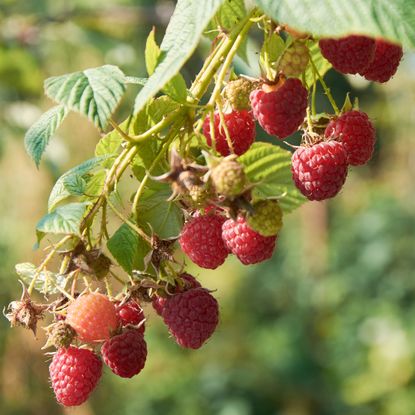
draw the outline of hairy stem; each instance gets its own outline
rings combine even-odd
[[[326,95],[336,114],[337,115],[340,113],[339,109],[331,93],[330,89],[325,82],[321,76],[311,56],[310,57],[310,62],[312,66],[313,70],[313,71],[318,78],[320,83],[322,86]]]

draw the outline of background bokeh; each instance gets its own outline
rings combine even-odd
[[[309,203],[287,217],[274,259],[258,266],[244,267],[231,258],[217,271],[193,270],[208,288],[215,289],[221,306],[221,325],[211,341],[199,351],[183,351],[168,337],[165,327],[150,313],[146,333],[149,349],[147,366],[141,375],[131,380],[119,379],[107,370],[99,387],[87,404],[77,409],[66,410],[56,404],[48,382],[47,356],[40,350],[44,340],[42,332],[36,341],[30,332],[20,329],[9,330],[7,319],[0,319],[0,415],[54,415],[68,413],[76,415],[209,415],[411,415],[415,413],[415,163],[415,57],[407,52],[398,73],[386,86],[371,85],[362,80],[342,77],[332,71],[327,78],[340,104],[347,90],[360,98],[361,107],[373,118],[379,134],[375,157],[368,166],[352,169],[342,194],[329,203]],[[144,41],[153,24],[157,26],[157,38],[161,38],[174,6],[172,1],[134,0],[45,0],[27,1],[1,0],[0,6],[0,307],[19,296],[20,288],[13,269],[16,262],[39,261],[42,251],[32,251],[35,224],[46,210],[47,197],[55,180],[63,171],[90,157],[99,135],[83,117],[71,114],[51,144],[39,172],[25,153],[23,145],[24,132],[51,103],[42,94],[42,81],[50,76],[109,63],[119,65],[128,75],[145,76]],[[200,67],[207,44],[187,64],[183,72],[188,82]],[[116,115],[121,121],[137,91],[133,88]]]

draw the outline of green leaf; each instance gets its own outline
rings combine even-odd
[[[36,123],[31,126],[25,135],[24,141],[26,150],[27,152],[34,161],[38,168],[42,156],[52,136],[63,121],[68,113],[68,109],[63,105],[57,105],[43,114]]]
[[[245,17],[247,13],[244,0],[228,0],[223,3],[209,24],[206,29],[205,35],[213,40],[218,35],[219,31],[224,29],[229,31]],[[247,59],[247,37],[238,49],[238,54],[245,62]]]
[[[160,47],[161,53],[158,61],[158,65],[146,84],[139,93],[136,98],[134,108],[135,113],[139,112],[145,105],[148,100],[155,96],[179,71],[197,47],[201,34],[224,0],[195,1],[193,0],[178,0],[175,10],[166,31],[166,33]]]
[[[183,223],[183,215],[181,210],[175,202],[167,201],[171,194],[170,186],[165,186],[165,188],[157,191],[148,189],[143,193],[138,206],[138,221],[140,226],[144,226],[149,225],[156,235],[163,239],[166,239],[179,236]]]
[[[88,202],[83,202],[81,203],[72,203],[58,207],[54,211],[47,214],[39,221],[36,227],[38,234],[38,239],[42,238],[44,234],[48,233],[59,234],[72,234],[79,235],[80,231],[80,225],[85,214],[87,207],[91,204]]]
[[[104,184],[107,176],[107,171],[105,170],[100,170],[96,172],[87,180],[84,193],[86,195],[85,198],[89,199],[100,196],[104,188]]]
[[[147,71],[150,77],[154,72],[160,59],[161,53],[160,49],[155,40],[155,29],[153,28],[149,35],[147,39],[145,53],[145,58]],[[181,74],[177,73],[161,90],[174,100],[182,103],[186,101],[187,95],[187,89],[185,81]]]
[[[261,66],[266,74],[268,79],[274,79],[277,74],[275,68],[275,63],[285,50],[286,45],[283,39],[276,33],[272,33],[271,35],[266,38],[261,49],[260,53],[260,57],[259,61]]]
[[[167,96],[162,96],[149,102],[135,117],[134,122],[132,125],[133,134],[137,135],[144,132],[162,120],[164,116],[176,110],[180,105]],[[138,147],[138,152],[133,162],[133,170],[139,168],[149,169],[158,153],[163,143],[161,140],[153,139],[141,143]],[[155,175],[160,174],[165,171],[166,165],[165,159],[159,165],[153,169],[152,174]]]
[[[323,56],[316,40],[308,43],[310,54],[310,59],[312,59],[319,73],[323,78],[326,73],[332,66]],[[313,69],[310,61],[305,72],[305,79],[308,87],[312,86],[315,80],[318,81],[317,74],[315,78],[314,77]]]
[[[90,159],[64,173],[56,182],[50,194],[48,204],[48,212],[52,212],[59,203],[71,196],[80,196],[86,193],[87,179],[85,175],[90,173],[94,169],[98,167],[102,167],[102,162],[108,159],[110,156],[102,156]]]
[[[144,270],[144,259],[150,250],[149,246],[139,235],[126,224],[123,224],[112,236],[107,243],[107,247],[114,258],[127,273],[131,274],[132,270]]]
[[[147,72],[150,77],[153,74],[156,67],[158,59],[160,55],[160,49],[156,42],[155,37],[155,28],[153,27],[147,38],[146,42],[145,55],[145,60]]]
[[[79,112],[85,115],[100,129],[105,129],[109,119],[116,108],[126,89],[125,84],[126,79],[124,74],[118,67],[110,65],[105,65],[100,67],[49,78],[45,82],[45,92],[49,97],[71,109]]]
[[[396,41],[408,48],[415,48],[415,5],[413,0],[349,0],[345,1],[331,0],[321,0],[317,2],[313,0],[255,0],[256,4],[269,16],[280,24],[286,24],[299,31],[307,32],[319,37],[339,37],[350,34],[364,34],[376,37],[381,37]]]
[[[256,184],[253,193],[253,198],[279,198],[283,211],[288,213],[303,204],[306,200],[296,188],[292,179],[291,168],[291,153],[278,146],[267,143],[257,142],[244,154],[239,157],[239,161],[245,166],[245,171],[251,183]]]
[[[55,287],[58,286],[63,289],[65,289],[67,279],[63,275],[59,275],[49,271],[45,270],[40,272],[36,279],[34,287],[37,291],[43,294],[55,294],[60,291]],[[20,278],[26,285],[30,285],[32,281],[36,275],[37,268],[34,264],[30,263],[19,263],[21,264],[16,264],[15,269]]]
[[[112,131],[103,136],[100,140],[96,146],[95,151],[95,156],[97,157],[113,155],[115,156],[119,151],[121,144],[123,140],[120,134],[116,130],[112,130]],[[103,162],[103,166],[108,168],[112,165],[113,161],[110,157],[106,159],[108,160]],[[120,124],[120,128],[124,130],[127,128],[129,119]]]

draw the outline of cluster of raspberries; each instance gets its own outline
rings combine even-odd
[[[124,378],[130,378],[141,372],[145,365],[147,354],[147,346],[144,338],[145,328],[145,318],[143,310],[137,300],[131,298],[123,302],[113,302],[105,295],[95,292],[81,295],[68,305],[64,314],[52,327],[50,331],[51,342],[59,349],[54,354],[49,368],[52,386],[58,401],[65,406],[77,406],[86,401],[96,386],[102,374],[103,361],[114,374]],[[198,349],[208,340],[215,330],[219,320],[219,310],[217,300],[191,275],[184,273],[177,277],[176,284],[171,290],[165,290],[152,296],[152,304],[157,314],[161,316],[171,335],[179,345],[185,348]]]
[[[144,312],[137,299],[129,297],[117,302],[98,292],[82,294],[67,304],[50,327],[50,341],[57,349],[50,364],[50,377],[57,400],[65,406],[76,406],[86,401],[100,379],[104,362],[112,372],[121,377],[130,378],[141,372],[145,365],[147,353]],[[285,51],[276,67],[282,72],[274,82],[251,82],[242,78],[228,85],[224,94],[232,109],[222,114],[216,112],[204,119],[203,130],[208,144],[223,156],[233,155],[210,172],[216,191],[232,203],[249,193],[243,168],[236,160],[236,156],[245,153],[255,140],[255,119],[268,134],[284,139],[303,127],[308,105],[308,91],[297,77],[304,72],[309,60],[308,49],[304,41],[298,41]],[[258,263],[271,258],[276,245],[277,236],[282,224],[282,211],[277,200],[260,200],[252,203],[250,211],[238,211],[233,215],[218,206],[192,214],[185,224],[179,238],[181,248],[193,262],[203,268],[216,269],[232,253],[245,265]],[[292,157],[292,175],[297,188],[310,200],[323,200],[335,196],[343,186],[350,165],[355,166],[367,163],[372,156],[375,143],[375,130],[368,116],[360,110],[352,109],[331,117],[316,140],[309,140],[296,149]],[[163,320],[175,341],[183,348],[199,349],[210,337],[218,325],[219,313],[217,300],[191,275],[184,273],[177,276],[175,283],[153,292],[148,297],[155,311]],[[402,56],[401,47],[380,39],[354,35],[339,39],[323,39],[319,42],[322,54],[340,73],[361,74],[369,80],[387,82],[396,71]]]
[[[283,54],[278,65],[281,72],[276,82],[250,83],[241,79],[227,85],[224,96],[231,103],[232,110],[221,117],[217,112],[204,120],[203,129],[208,144],[224,157],[232,153],[239,155],[245,153],[255,140],[255,119],[268,134],[284,139],[297,131],[303,126],[308,105],[308,93],[298,76],[307,68],[309,53],[304,41],[298,40]],[[335,196],[341,189],[346,179],[349,165],[355,166],[365,164],[372,158],[375,142],[375,130],[367,114],[356,109],[332,116],[323,133],[316,139],[306,142],[294,151],[292,158],[292,175],[297,188],[310,200],[320,201]],[[365,36],[352,35],[337,39],[320,39],[319,44],[323,56],[339,71],[346,74],[360,74],[369,80],[383,83],[389,80],[396,72],[403,54],[402,47],[382,39],[375,39]],[[235,233],[229,233],[230,226],[228,221],[223,234],[226,247],[240,258],[243,263],[254,263],[249,260],[242,260],[236,246],[227,242],[231,234],[235,239]],[[185,243],[181,246],[193,260],[191,250]],[[243,225],[243,219],[238,219],[234,228],[240,229]],[[226,250],[222,248],[222,258],[226,257]],[[245,94],[250,98],[245,100],[240,97]],[[195,263],[204,263],[197,259]],[[270,252],[261,248],[262,252]],[[238,241],[244,240],[239,236]]]
[[[224,217],[221,211],[214,209],[205,214],[197,214],[190,218],[185,224],[180,235],[179,242],[183,251],[194,263],[203,268],[214,269],[223,264],[229,254],[234,254],[243,265],[256,264],[271,258],[276,245],[277,235],[282,225],[282,211],[277,200],[261,200],[253,204],[253,214],[239,215],[236,219]]]

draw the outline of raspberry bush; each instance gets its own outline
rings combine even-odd
[[[272,0],[256,0],[248,10],[242,0],[214,1],[179,0],[161,46],[157,45],[153,30],[148,37],[145,53],[148,78],[127,77],[117,66],[107,65],[46,79],[44,93],[58,104],[45,113],[25,134],[26,150],[38,167],[48,142],[71,110],[85,115],[103,134],[92,157],[63,174],[55,183],[48,201],[48,211],[36,226],[37,246],[47,243],[45,256],[39,265],[23,262],[15,267],[23,286],[23,296],[9,305],[6,315],[12,325],[35,329],[43,318],[49,338],[46,347],[56,348],[50,364],[51,383],[59,403],[68,406],[83,404],[99,381],[103,360],[115,375],[129,378],[144,371],[147,354],[145,319],[161,317],[179,347],[199,349],[211,338],[220,322],[218,301],[195,277],[184,272],[190,260],[202,268],[216,269],[231,255],[245,265],[260,263],[273,256],[284,216],[308,200],[326,200],[339,194],[351,167],[368,163],[374,150],[376,123],[346,96],[343,106],[337,105],[323,76],[332,67],[339,72],[364,76],[369,81],[384,83],[396,73],[403,54],[402,44],[410,47],[415,44],[407,25],[405,9],[388,10],[402,17],[402,30],[398,32],[379,24],[377,17],[393,6],[382,5],[376,13],[360,1],[359,10],[366,8],[367,23],[359,20],[349,27],[342,2],[331,8],[328,0],[319,3],[320,13],[308,13],[308,2],[299,2],[293,13],[284,12],[291,7],[282,0],[277,8]],[[188,84],[180,73],[205,29],[213,44],[194,82]],[[259,73],[240,74],[234,64],[236,56],[246,57],[246,38],[255,31],[263,40],[258,51]],[[116,108],[130,85],[141,87],[127,120],[117,120]],[[318,113],[316,104],[319,83],[332,108],[332,113]],[[270,135],[268,143],[256,140],[256,133],[260,128]],[[282,141],[296,133],[296,143]],[[150,303],[156,312],[148,313]],[[43,296],[34,298],[34,290]],[[232,10],[230,2],[239,4]]]

